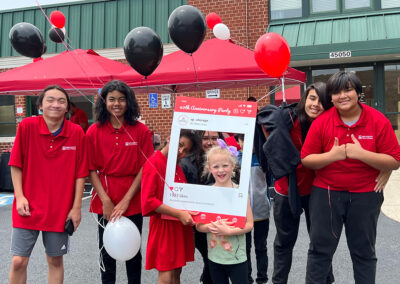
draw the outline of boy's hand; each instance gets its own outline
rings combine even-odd
[[[23,196],[22,197],[16,198],[16,206],[17,211],[20,216],[31,216],[29,205],[29,203],[27,199]]]

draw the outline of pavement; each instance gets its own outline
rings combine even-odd
[[[400,178],[400,170],[396,170],[392,175],[385,189],[385,199],[378,222],[378,232],[376,246],[378,260],[376,282],[378,284],[399,283],[400,251],[400,196],[399,192]],[[78,230],[71,238],[71,252],[64,257],[65,271],[65,279],[64,283],[83,284],[101,283],[98,260],[97,227],[95,216],[88,212],[90,202],[89,193],[86,193],[82,204],[82,222]],[[9,250],[11,235],[11,208],[9,197],[10,193],[4,193],[8,198],[0,198],[0,214],[0,284],[7,284],[11,257]],[[307,251],[309,242],[305,224],[304,217],[302,217],[297,241],[293,253],[293,260],[288,282],[290,284],[304,283],[307,258]],[[333,267],[336,283],[341,284],[349,284],[354,283],[351,261],[346,242],[346,238],[343,232],[333,260]],[[47,268],[43,245],[40,236],[32,254],[28,268],[28,283],[47,283]],[[195,260],[182,269],[181,284],[198,284],[202,269],[202,260],[200,254],[196,251]],[[142,284],[148,284],[157,283],[157,270],[146,271],[144,267],[148,230],[148,218],[144,218],[142,241],[143,266],[142,271]],[[276,231],[272,217],[267,243],[269,260],[268,275],[271,278],[273,265],[273,242]],[[127,283],[124,264],[117,261],[117,283]],[[256,274],[254,247],[251,255],[253,267],[253,278]]]
[[[384,202],[381,209],[383,214],[392,219],[400,223],[400,169],[397,170],[392,172],[392,174],[384,190]]]

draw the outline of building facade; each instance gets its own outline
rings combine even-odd
[[[122,49],[125,36],[132,29],[139,26],[147,26],[155,30],[160,36],[164,44],[164,55],[177,50],[169,38],[167,25],[169,15],[176,7],[187,4],[197,7],[205,16],[212,11],[220,15],[224,23],[229,27],[232,40],[238,44],[253,49],[256,41],[266,30],[268,26],[268,2],[259,0],[254,1],[242,0],[218,0],[214,1],[196,0],[96,0],[57,4],[43,7],[47,17],[55,10],[60,10],[66,17],[67,42],[71,48],[93,49],[103,56],[126,63]],[[31,59],[19,56],[12,48],[8,38],[9,31],[14,24],[25,21],[34,24],[39,28],[46,39],[47,51],[45,57],[59,53],[67,49],[61,44],[55,44],[48,39],[47,33],[51,27],[39,7],[19,9],[0,12],[0,72],[29,63]],[[12,96],[0,95],[0,151],[6,151],[11,147],[19,121],[28,116],[37,115],[36,96]],[[159,103],[157,108],[149,108],[149,94],[136,93],[142,112],[142,119],[153,132],[160,134],[163,140],[169,135],[173,112],[172,108],[164,110]],[[266,87],[255,88],[221,89],[221,99],[245,100],[250,96],[261,97],[270,89]],[[76,105],[86,111],[90,122],[94,122],[93,103],[96,98],[96,93],[92,96],[72,98]],[[205,97],[205,92],[181,94],[199,97]],[[213,37],[212,31],[207,30],[206,40]],[[270,102],[268,97],[259,102],[264,105]]]
[[[377,109],[386,115],[390,120],[400,142],[400,0],[290,0],[286,1],[270,0],[269,26],[267,31],[279,33],[287,39],[292,51],[291,66],[306,72],[307,76],[307,83],[318,81],[325,81],[335,72],[342,70],[355,72],[362,82],[363,86],[362,98],[363,102]]]

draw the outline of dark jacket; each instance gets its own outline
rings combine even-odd
[[[266,166],[275,179],[279,179],[285,176],[288,178],[289,190],[289,203],[293,216],[299,216],[302,212],[296,177],[296,169],[301,161],[299,152],[292,141],[290,134],[292,128],[297,117],[297,104],[286,105],[285,102],[279,107],[272,105],[267,105],[260,110],[257,115],[257,123],[259,126],[264,125],[269,134],[267,141],[260,129],[256,133],[256,141],[258,141],[258,148],[255,153],[260,156],[259,159],[263,168]],[[262,137],[264,137],[264,142],[262,145]]]

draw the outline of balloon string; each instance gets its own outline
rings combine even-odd
[[[269,92],[265,95],[261,97],[261,98],[257,100],[257,102],[261,100],[266,97],[270,96],[270,95],[275,93],[276,92],[280,90],[281,86],[279,86],[275,88]]]
[[[39,0],[35,0],[37,4],[37,5],[40,9],[50,25],[51,25],[53,29],[54,29],[50,19],[49,18],[46,14],[44,10],[38,1]],[[69,51],[69,49],[67,45],[64,41],[63,39],[62,42],[66,49]],[[61,40],[61,36],[58,34],[57,30],[55,30],[57,34],[60,38]]]
[[[94,105],[94,102],[92,101],[78,89],[71,83],[65,78],[63,78],[65,82],[71,86],[77,93],[78,91],[78,94],[82,96],[89,102],[93,105]]]
[[[233,43],[240,46],[245,47],[245,48],[250,50],[252,51],[254,50],[250,48],[245,44],[231,37],[230,39],[231,39]]]
[[[194,59],[193,56],[193,54],[190,54],[190,55],[192,59],[193,68],[195,73],[196,81],[196,86],[199,92],[200,87],[199,85],[199,81],[197,72]]]
[[[39,0],[35,0],[38,6],[49,23],[52,27],[53,29],[53,26],[50,19],[49,18],[46,14],[44,10],[38,1]],[[79,61],[74,58],[76,57],[72,56],[76,62],[77,64],[81,69],[86,76],[88,80],[89,80],[93,87],[95,87],[95,85],[94,84],[85,71],[79,63]],[[67,50],[70,51],[70,50],[64,40],[62,40],[62,42]],[[104,85],[104,83],[97,75],[97,77],[100,83]],[[57,31],[58,30],[55,30],[58,36],[61,38]]]
[[[169,189],[170,187],[168,184],[165,179],[156,168],[152,162],[146,157],[145,153],[140,149],[141,154],[142,154],[147,162],[149,162],[158,175],[164,182],[168,187]],[[76,56],[72,56],[72,57],[76,62],[92,85],[94,87],[95,87],[94,83],[92,81],[85,71],[79,63],[79,61],[74,57]],[[39,0],[35,0],[38,6],[47,20],[50,25],[53,26],[51,22],[51,21],[38,1]],[[112,113],[121,126],[121,127],[128,135],[132,142],[134,142],[134,140],[130,134],[126,129],[122,123],[121,123],[116,115]],[[69,82],[68,81],[68,80],[64,78],[65,81],[83,96],[87,98],[87,97]],[[63,39],[62,42],[68,51],[70,51],[67,45]],[[104,85],[104,83],[97,75],[97,79]],[[105,104],[105,100],[99,95],[98,95],[103,101]],[[147,88],[149,88],[147,79],[146,82]],[[93,105],[95,104],[89,100],[89,102]],[[195,69],[196,77],[197,79],[197,73]],[[67,36],[68,40],[70,39]],[[193,64],[194,66],[194,62],[193,60]]]

